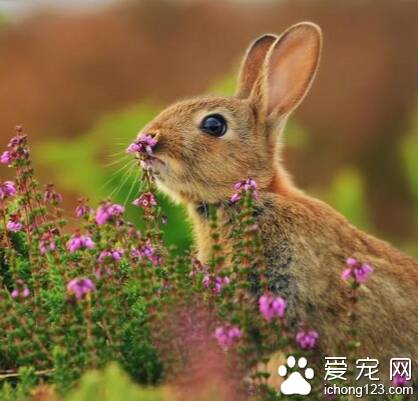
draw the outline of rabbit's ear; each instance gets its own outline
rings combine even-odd
[[[319,64],[322,42],[322,36],[320,28],[315,24],[304,22],[290,27],[271,47],[265,60],[263,71],[254,87],[251,96],[257,107],[267,120],[271,120],[281,116],[287,115],[297,107],[308,91],[312,83]]]
[[[249,47],[243,60],[239,74],[236,95],[239,98],[247,98],[250,94],[263,65],[266,56],[272,44],[277,40],[277,36],[270,34],[265,34],[254,41]]]

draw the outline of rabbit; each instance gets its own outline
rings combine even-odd
[[[228,201],[234,192],[234,183],[251,176],[257,182],[259,195],[255,203],[255,218],[259,228],[266,264],[266,272],[271,292],[287,299],[287,315],[290,322],[306,322],[320,333],[318,348],[324,352],[337,349],[349,327],[346,317],[349,286],[341,278],[347,256],[372,265],[374,270],[367,283],[360,288],[357,327],[361,344],[357,352],[359,356],[379,359],[382,372],[388,373],[390,358],[407,357],[418,363],[418,262],[385,242],[363,232],[352,225],[346,218],[322,201],[312,198],[296,187],[281,160],[283,130],[287,119],[301,102],[311,87],[319,65],[322,45],[322,33],[318,26],[309,22],[302,22],[292,26],[279,36],[267,33],[255,40],[248,48],[240,69],[236,93],[233,97],[204,96],[178,102],[164,110],[140,131],[156,138],[158,142],[149,161],[156,173],[157,186],[175,201],[185,204],[194,226],[199,258],[204,262],[208,261],[212,245],[208,218],[205,212],[206,205],[217,204],[219,219],[229,222],[234,209]],[[220,236],[224,242],[222,248],[227,256],[232,249],[228,241],[228,224],[223,224],[221,230],[226,230]]]

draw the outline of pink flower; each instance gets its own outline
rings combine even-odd
[[[274,297],[268,294],[260,296],[259,303],[259,309],[264,318],[269,321],[273,319],[274,317],[283,318],[285,314],[286,308],[286,300],[280,297]]]
[[[7,230],[11,232],[17,232],[21,230],[22,229],[22,225],[19,221],[11,220],[7,222]]]
[[[361,263],[353,258],[348,258],[346,261],[347,268],[341,273],[341,277],[344,281],[348,281],[349,279],[353,279],[356,283],[361,284],[368,282],[369,277],[374,270],[372,266],[366,263]]]
[[[15,148],[23,146],[21,145],[26,145],[27,141],[27,135],[21,135],[19,134],[12,138],[11,138],[8,144],[9,149],[10,148]],[[16,131],[21,132],[21,127],[16,127]]]
[[[249,177],[245,180],[237,182],[234,186],[234,188],[237,192],[233,194],[230,200],[231,203],[235,203],[239,201],[244,193],[248,192],[252,192],[251,193],[254,199],[258,199],[259,194],[258,194],[256,181]]]
[[[157,202],[156,198],[154,194],[150,192],[146,192],[148,193],[143,193],[139,198],[135,199],[132,203],[134,205],[146,209],[151,206],[157,206]]]
[[[310,349],[314,348],[316,344],[319,337],[319,335],[315,330],[311,329],[301,329],[296,335],[296,341],[301,348],[304,349]]]
[[[93,213],[95,211],[90,207],[87,205],[88,199],[84,198],[80,198],[77,200],[78,204],[75,210],[75,213],[78,218],[81,218],[87,215],[89,215]]]
[[[158,255],[157,251],[148,240],[141,248],[137,249],[132,249],[131,253],[131,257],[143,259],[141,258],[146,258],[151,261],[151,262],[154,266],[158,266],[161,265],[163,260],[161,256]]]
[[[235,189],[238,190],[251,191],[249,190],[255,191],[257,190],[257,186],[256,181],[249,177],[248,179],[236,183],[234,186]]]
[[[67,242],[67,247],[70,252],[75,252],[79,249],[90,249],[94,248],[95,245],[91,238],[91,237],[84,235],[76,234],[72,236],[72,238]]]
[[[396,387],[404,387],[409,383],[405,376],[398,373],[396,373],[392,380],[392,384]]]
[[[95,286],[94,284],[90,279],[86,278],[75,278],[68,283],[67,287],[67,291],[75,296],[77,300],[81,300],[84,296],[95,290]]]
[[[23,281],[23,280],[18,279],[16,282],[16,288],[11,292],[11,296],[13,299],[22,298],[26,298],[30,296],[30,291],[26,284]]]
[[[6,198],[15,196],[17,193],[17,191],[14,182],[10,181],[6,181],[2,183],[0,181],[0,200],[2,200]]]
[[[218,295],[220,294],[224,286],[230,284],[230,280],[229,277],[225,276],[226,277],[217,276],[213,279],[209,274],[205,274],[203,278],[202,282],[205,287],[206,288],[210,288],[213,282],[213,292]]]
[[[138,139],[128,146],[127,150],[127,153],[138,153],[147,154],[151,155],[153,153],[153,149],[154,149],[158,142],[157,140],[150,135],[145,134],[141,134]]]
[[[217,340],[219,344],[222,348],[227,349],[231,347],[240,337],[241,339],[242,333],[238,326],[232,326],[230,327],[220,327],[216,328],[215,333],[214,335]]]
[[[211,283],[211,279],[209,274],[206,274],[203,278],[202,282],[205,287],[205,288],[209,288]]]
[[[44,254],[49,251],[55,251],[56,247],[55,241],[54,239],[50,239],[48,240],[41,240],[40,245],[40,253],[43,254]]]
[[[107,223],[112,218],[121,216],[124,212],[125,210],[123,206],[118,204],[112,204],[111,202],[108,202],[104,203],[97,209],[96,214],[96,222],[98,225],[102,225]]]
[[[48,184],[47,186],[46,184],[44,195],[44,202],[47,203],[51,203],[56,205],[62,202],[62,196],[55,190],[53,185],[52,184]]]
[[[105,267],[99,266],[95,271],[95,273],[96,279],[100,279],[104,274],[108,274],[106,275],[110,276],[112,275],[112,272],[110,268],[109,267]]]
[[[234,193],[230,199],[230,202],[235,203],[236,203],[241,199],[241,195],[239,193],[235,193],[235,195]]]
[[[10,165],[14,160],[14,156],[13,152],[9,151],[4,151],[1,156],[0,159],[0,163],[3,164]]]
[[[106,259],[112,260],[116,262],[120,261],[121,257],[122,258],[124,251],[123,249],[113,249],[109,250],[105,250],[101,252],[98,258],[99,263],[103,263]]]

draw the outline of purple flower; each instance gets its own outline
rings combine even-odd
[[[242,335],[242,333],[238,326],[232,326],[230,327],[220,327],[216,328],[215,333],[214,335],[217,340],[219,344],[222,348],[226,349],[232,346]]]
[[[209,274],[206,274],[203,278],[202,282],[205,287],[205,288],[209,288],[211,283],[211,279]]]
[[[348,281],[349,279],[353,279],[356,283],[361,284],[368,282],[369,277],[374,270],[372,266],[366,263],[361,263],[354,258],[348,258],[346,261],[347,268],[341,273],[341,277],[344,281]]]
[[[81,300],[84,296],[95,290],[95,286],[94,284],[90,279],[86,278],[75,278],[68,283],[67,287],[67,291],[75,296],[77,300]]]
[[[7,230],[13,232],[17,232],[21,230],[22,229],[22,225],[19,221],[13,220],[11,220],[7,222]]]
[[[268,294],[265,294],[260,297],[259,302],[259,309],[264,318],[269,321],[276,317],[283,318],[285,314],[286,308],[286,300],[280,297],[274,297]]]
[[[112,272],[110,268],[108,267],[99,266],[95,271],[95,273],[96,279],[100,279],[104,274],[108,274],[106,275],[110,276],[112,275]]]
[[[19,134],[12,138],[11,138],[8,144],[8,147],[11,148],[16,148],[26,144],[27,139],[27,135],[21,135]],[[21,132],[21,127],[16,127],[16,130]]]
[[[230,202],[235,203],[236,203],[241,199],[241,195],[239,193],[235,193],[235,195],[234,193],[230,199]]]
[[[139,198],[135,199],[132,203],[134,205],[146,209],[151,206],[157,206],[157,202],[156,198],[154,194],[150,192],[146,192],[148,193],[143,193]]]
[[[99,263],[103,263],[106,259],[112,260],[116,262],[120,261],[121,257],[122,258],[124,251],[123,249],[113,249],[109,250],[105,250],[101,252],[98,258]]]
[[[218,295],[221,293],[223,287],[231,283],[229,277],[225,276],[226,277],[216,276],[213,280],[209,274],[205,274],[202,281],[205,288],[210,288],[210,287],[213,281],[213,292]]]
[[[316,344],[319,337],[319,335],[315,330],[311,329],[301,329],[296,335],[296,341],[301,348],[307,350],[305,349],[310,349],[314,348]]]
[[[97,224],[100,225],[106,224],[108,221],[114,217],[118,217],[122,215],[123,214],[125,210],[123,206],[118,204],[113,204],[110,202],[105,202],[107,203],[103,203],[97,210],[96,213],[96,217],[95,219]]]
[[[255,191],[257,190],[257,186],[256,181],[249,177],[248,179],[236,183],[234,186],[235,189],[238,190],[251,191],[249,190]]]
[[[243,193],[250,192],[251,192],[252,195],[254,199],[258,199],[258,194],[256,181],[249,177],[246,180],[240,181],[235,184],[234,183],[234,188],[237,192],[233,194],[230,200],[231,203],[235,203],[239,201],[241,198]]]
[[[157,145],[158,141],[150,135],[145,134],[141,134],[138,139],[128,146],[127,150],[127,153],[140,153],[152,155],[154,147]]]
[[[13,152],[9,151],[4,151],[1,156],[0,159],[0,163],[3,164],[9,165],[13,162],[14,158],[14,156]]]
[[[72,236],[72,238],[67,242],[67,247],[70,252],[75,252],[79,249],[90,249],[94,248],[95,245],[91,238],[91,237],[84,235],[76,234]]]
[[[16,195],[17,193],[17,191],[14,182],[10,181],[4,181],[2,184],[0,181],[0,200],[2,200],[8,197],[12,197]]]
[[[392,382],[392,384],[396,387],[404,387],[409,383],[405,376],[398,373],[393,377]]]
[[[56,247],[56,245],[54,237],[54,233],[51,229],[51,231],[44,233],[39,243],[39,250],[42,255],[48,252],[49,251],[55,251]]]
[[[75,213],[78,218],[81,218],[88,214],[92,213],[93,211],[94,210],[86,205],[78,205],[75,210]]]
[[[58,204],[62,202],[62,197],[59,193],[55,191],[54,187],[52,184],[48,184],[47,186],[46,184],[44,195],[44,202],[47,203]]]
[[[13,299],[22,298],[26,298],[30,296],[30,291],[26,284],[23,281],[23,280],[18,279],[16,282],[16,287],[10,294]]]
[[[141,248],[137,249],[133,249],[131,252],[131,256],[135,258],[146,258],[151,261],[151,262],[154,266],[158,266],[162,264],[162,257],[158,255],[157,251],[148,240]]]
[[[39,246],[40,253],[43,254],[47,253],[49,251],[55,251],[56,247],[55,240],[53,239],[44,239],[46,240],[41,240]]]

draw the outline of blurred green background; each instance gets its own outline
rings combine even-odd
[[[23,124],[30,135],[36,166],[43,182],[54,182],[65,195],[65,207],[71,211],[78,196],[87,195],[94,204],[108,196],[127,206],[130,219],[137,221],[137,213],[130,204],[137,194],[136,178],[137,172],[124,153],[126,147],[145,123],[173,100],[206,92],[229,95],[234,92],[236,70],[241,56],[252,39],[264,32],[280,32],[290,24],[303,20],[311,20],[322,26],[325,38],[323,59],[319,74],[310,94],[292,118],[285,132],[285,162],[296,181],[304,190],[330,203],[357,225],[388,240],[410,253],[418,256],[418,61],[418,49],[413,38],[418,38],[418,1],[363,1],[192,1],[156,0],[91,2],[87,8],[84,2],[68,2],[62,0],[53,7],[49,1],[39,1],[36,7],[14,6],[0,1],[0,144],[4,148],[16,124]],[[191,245],[192,234],[184,211],[161,197],[169,216],[167,240],[182,249]],[[0,168],[0,177],[9,177],[10,171]]]

